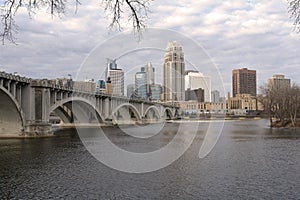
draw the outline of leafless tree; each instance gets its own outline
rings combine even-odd
[[[297,124],[297,117],[299,117],[300,113],[300,87],[294,84],[289,92],[289,99],[290,101],[288,105],[289,106],[288,113],[291,122],[293,127],[295,127]]]
[[[67,0],[3,0],[3,6],[0,0],[0,11],[2,24],[3,28],[0,34],[3,44],[7,40],[13,42],[15,38],[13,37],[17,32],[18,28],[15,22],[15,16],[18,11],[21,7],[25,7],[28,11],[29,15],[35,14],[34,12],[43,8],[47,8],[51,16],[52,15],[60,15],[64,14],[66,8],[66,4]],[[122,29],[121,23],[121,19],[126,19],[133,24],[132,25],[134,32],[140,35],[142,30],[145,28],[145,23],[148,17],[149,9],[149,4],[154,0],[100,0],[101,5],[104,9],[106,13],[111,19],[110,28],[116,28],[120,30]],[[78,5],[82,5],[81,4],[80,0],[73,0],[76,4],[76,10]]]
[[[262,94],[258,95],[258,101],[263,105],[264,109],[269,118],[269,122],[271,127],[273,124],[274,110],[273,106],[274,108],[275,93],[271,90],[269,89],[267,85],[264,85],[260,87],[261,93]]]
[[[298,29],[298,33],[300,30],[300,0],[288,0],[288,11],[290,15],[290,16],[294,21],[295,28]]]
[[[291,88],[271,88],[267,86],[263,86],[260,88],[262,93],[259,97],[259,101],[263,104],[265,112],[267,113],[270,119],[270,126],[285,126],[290,123],[292,127],[297,126],[297,120],[300,116],[300,87],[294,84]],[[273,122],[272,118],[276,118],[277,122]]]

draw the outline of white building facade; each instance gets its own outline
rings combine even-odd
[[[202,73],[194,71],[189,71],[185,76],[185,90],[189,89],[192,90],[198,89],[200,88],[204,89],[204,101],[207,102],[211,102],[211,77],[203,75]]]

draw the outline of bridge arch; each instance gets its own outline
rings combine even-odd
[[[145,112],[144,117],[145,115],[146,120],[150,120],[150,121],[154,120],[158,120],[161,119],[161,114],[159,110],[156,106],[152,105],[153,106],[148,107]]]
[[[18,135],[22,133],[24,129],[25,121],[24,114],[19,103],[13,95],[5,88],[1,86],[0,87],[0,135],[7,134],[9,134]]]
[[[175,116],[174,115],[171,109],[169,108],[165,108],[162,114],[164,115],[162,116],[166,119],[171,119]]]
[[[83,123],[91,123],[93,119],[97,122],[99,123],[103,123],[104,119],[102,115],[93,103],[86,99],[79,97],[68,97],[70,98],[63,99],[57,102],[50,107],[49,114],[50,116],[50,113],[55,112],[64,123],[72,123],[76,122]]]
[[[132,121],[141,121],[142,119],[141,115],[135,106],[129,103],[124,103],[120,105],[112,111],[111,118],[112,119],[114,123],[118,123],[118,124],[123,122],[124,123],[132,123]],[[124,119],[122,120],[124,121],[120,121],[120,118]]]

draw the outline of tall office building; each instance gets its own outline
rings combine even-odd
[[[127,86],[127,96],[128,98],[132,98],[135,97],[135,84],[130,84],[128,85]]]
[[[240,69],[236,69],[232,70],[232,83],[233,97],[235,97],[239,94],[249,94],[252,96],[256,97],[257,92],[256,87],[256,70],[249,70],[246,68],[242,68]]]
[[[137,72],[135,75],[135,96],[141,98],[146,98],[148,97],[147,84],[147,73],[145,72]]]
[[[143,67],[141,67],[141,71],[136,73],[135,76],[135,97],[146,98],[152,99],[155,100],[159,100],[161,99],[162,89],[161,85],[157,84],[155,84],[154,79],[155,81],[154,77],[155,69],[153,68],[151,63],[149,62],[148,64]]]
[[[155,83],[155,67],[154,69],[150,61],[149,63],[148,63],[143,68],[142,66],[141,71],[147,73],[147,84],[150,85]]]
[[[203,75],[203,74],[196,71],[195,71],[190,70],[185,72],[185,89],[195,90],[201,88],[204,90],[204,101],[207,102],[211,102],[211,77]]]
[[[185,69],[184,54],[182,48],[182,46],[177,42],[175,41],[168,44],[164,58],[164,83],[163,88],[164,86],[163,92],[164,90],[163,97],[164,101],[184,101],[185,99],[185,81],[184,77]]]
[[[220,101],[220,92],[217,90],[215,90],[211,92],[211,99],[212,101],[210,102],[215,103],[219,103]]]
[[[268,88],[274,90],[287,90],[291,88],[291,80],[286,78],[285,79],[285,75],[277,74],[274,75],[270,78],[268,80]]]
[[[118,69],[117,66],[116,60],[107,59],[107,65],[105,75],[106,76],[106,80],[108,80],[109,77],[111,82],[112,88],[112,93],[113,95],[124,96],[124,72],[122,69]]]
[[[150,94],[151,92],[150,84],[151,85],[153,85],[155,82],[155,68],[153,68],[151,62],[148,62],[147,65],[146,65],[143,67],[141,67],[141,72],[145,72],[147,75],[147,93]]]
[[[163,87],[159,84],[152,84],[150,85],[150,89],[151,99],[154,100],[161,100],[162,88]]]

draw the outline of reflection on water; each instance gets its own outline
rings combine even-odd
[[[199,160],[198,155],[209,122],[201,122],[199,130],[193,143],[183,156],[169,166],[154,172],[143,174],[136,174],[124,173],[108,168],[88,153],[74,130],[64,130],[56,133],[62,137],[42,139],[10,139],[0,140],[0,199],[48,199],[52,198],[73,199],[203,199],[297,199],[300,195],[300,175],[299,171],[300,155],[299,147],[300,137],[300,130],[278,129],[271,129],[267,127],[267,120],[246,120],[242,121],[225,121],[223,131],[221,136],[212,152],[206,158]],[[128,135],[115,128],[105,128],[110,140],[120,147],[130,151],[145,152],[153,151],[166,145],[173,138],[177,130],[175,123],[166,123],[162,132],[145,140]],[[193,122],[186,125],[193,128]]]

